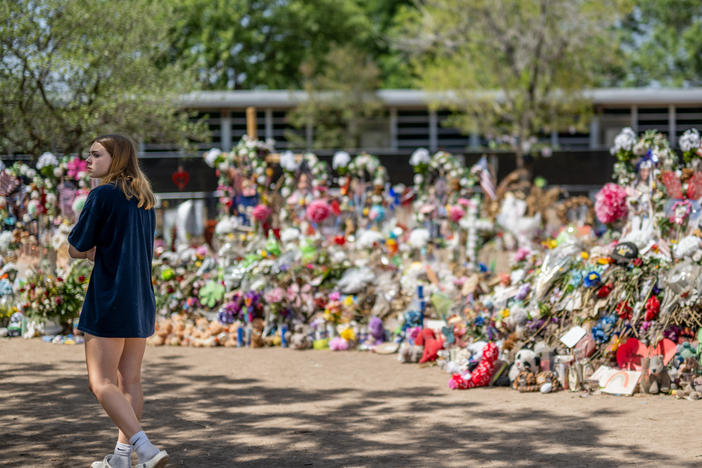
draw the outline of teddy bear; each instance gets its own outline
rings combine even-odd
[[[370,318],[368,325],[368,330],[370,335],[368,339],[368,345],[376,345],[381,343],[385,341],[385,331],[384,327],[383,322],[380,318],[374,316]]]
[[[520,392],[534,392],[539,391],[542,393],[549,393],[558,390],[560,383],[557,374],[551,371],[543,371],[536,374],[532,371],[528,369],[520,371],[520,372],[513,382],[512,387]]]
[[[655,356],[645,358],[641,369],[642,375],[640,384],[641,390],[645,393],[656,394],[660,392],[667,393],[670,391],[671,381],[663,361],[663,355],[653,355]]]
[[[532,372],[535,376],[539,369],[539,357],[533,350],[526,348],[522,348],[517,353],[513,364],[509,372],[509,377],[511,382],[515,382],[519,374],[524,371]]]
[[[689,400],[697,400],[702,399],[702,376],[699,376],[686,383],[683,389],[675,392],[676,398],[685,398]]]
[[[499,351],[495,343],[489,342],[483,348],[482,357],[477,367],[468,375],[463,376],[457,373],[453,374],[449,382],[449,388],[454,389],[466,389],[478,387],[483,387],[489,384],[494,372],[495,364],[499,355]]]
[[[294,326],[294,331],[290,338],[290,346],[292,349],[301,350],[309,349],[312,347],[313,341],[309,331],[305,325],[301,323],[299,323]]]
[[[405,341],[400,346],[398,353],[398,361],[405,363],[418,363],[424,351],[424,346],[412,345],[409,342]]]
[[[251,335],[251,348],[262,348],[265,344],[263,337],[264,322],[261,318],[254,318],[251,324],[252,328]]]

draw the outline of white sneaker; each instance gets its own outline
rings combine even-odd
[[[91,468],[112,468],[110,464],[109,463],[109,459],[110,459],[112,455],[108,455],[101,461],[96,461],[91,464]]]
[[[168,454],[165,450],[161,450],[161,451],[149,460],[143,463],[138,463],[140,464],[135,465],[135,468],[163,468],[168,464],[169,458]]]

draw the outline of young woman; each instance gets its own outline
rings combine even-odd
[[[105,135],[97,138],[92,142],[87,160],[87,172],[91,177],[101,179],[101,184],[90,191],[77,223],[69,235],[69,254],[74,258],[87,258],[95,261],[78,326],[85,335],[85,350],[90,389],[119,430],[118,440],[114,453],[92,464],[93,468],[127,468],[131,466],[131,451],[136,451],[139,461],[138,468],[164,467],[168,462],[168,454],[154,446],[145,435],[139,423],[143,405],[143,396],[141,383],[141,367],[146,338],[154,333],[155,305],[151,276],[155,222],[153,194],[148,180],[139,168],[134,144],[130,139],[119,135]]]

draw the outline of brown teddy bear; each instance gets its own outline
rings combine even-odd
[[[642,367],[642,375],[640,384],[641,390],[645,393],[656,394],[660,392],[665,393],[669,393],[671,386],[671,380],[665,367],[662,355],[656,355],[649,358],[648,357],[644,359]]]

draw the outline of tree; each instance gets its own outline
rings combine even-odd
[[[625,40],[623,50],[627,58],[626,65],[622,71],[623,78],[619,83],[630,86],[702,86],[702,3],[698,0],[639,0],[623,25]]]
[[[370,40],[372,25],[363,10],[352,0],[285,0],[272,2],[267,0],[177,0],[175,4],[177,19],[173,24],[174,39],[171,45],[171,57],[184,59],[188,65],[196,69],[202,87],[213,89],[265,88],[274,89],[298,88],[302,86],[303,77],[300,72],[300,65],[317,57],[324,57],[333,43],[363,44]]]
[[[192,75],[176,62],[157,69],[155,64],[165,53],[163,44],[168,44],[168,28],[173,19],[171,9],[158,2],[147,0],[127,0],[116,2],[101,0],[18,0],[0,5],[0,47],[2,53],[0,67],[0,153],[25,153],[37,156],[47,150],[62,153],[76,152],[86,147],[90,139],[102,133],[123,132],[138,140],[153,140],[185,145],[188,138],[205,138],[204,125],[190,122],[188,114],[178,110],[178,96],[196,88]]]
[[[410,54],[423,88],[435,92],[432,105],[445,106],[457,112],[453,123],[467,132],[476,131],[496,138],[505,136],[516,156],[518,168],[523,167],[523,158],[538,135],[565,128],[582,127],[590,107],[582,92],[594,83],[607,64],[616,57],[617,45],[616,22],[625,5],[618,0],[595,2],[584,0],[427,0],[416,3],[416,8],[406,9],[399,15],[396,33],[398,46]]]
[[[368,55],[352,46],[346,45],[333,47],[323,60],[324,65],[321,70],[316,69],[313,61],[303,64],[302,72],[305,77],[304,86],[308,98],[299,104],[289,115],[290,122],[297,128],[313,127],[313,147],[320,149],[331,149],[344,148],[348,150],[355,150],[362,147],[362,135],[372,121],[381,112],[383,105],[376,93],[379,84],[380,72]],[[301,147],[305,146],[304,138],[290,132],[286,137],[296,146]]]

